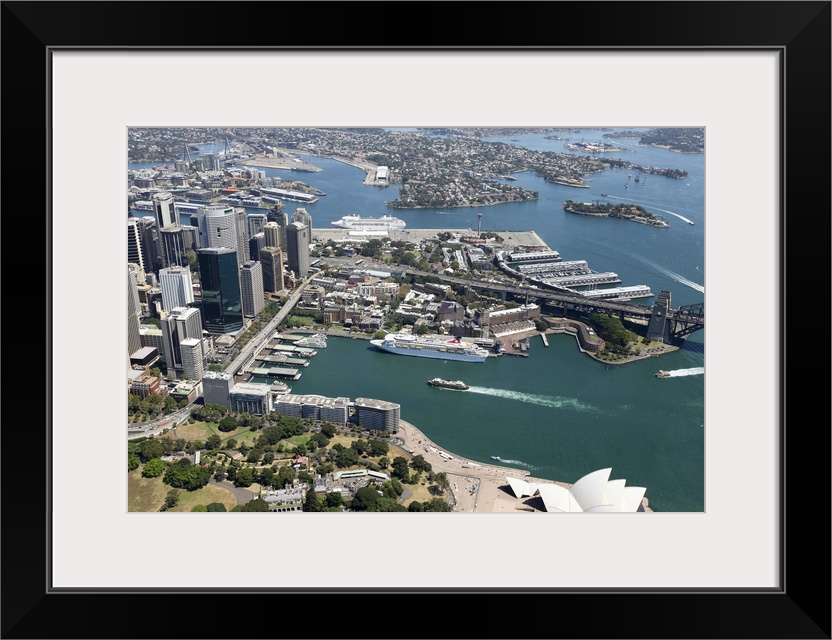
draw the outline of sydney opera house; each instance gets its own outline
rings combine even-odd
[[[642,487],[627,487],[625,479],[609,480],[612,468],[605,468],[585,475],[570,487],[547,483],[532,483],[521,479],[505,477],[515,498],[535,497],[541,499],[545,512],[633,512],[644,511],[643,499],[646,489]]]

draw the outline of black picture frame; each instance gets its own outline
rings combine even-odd
[[[3,294],[6,310],[2,452],[2,638],[223,637],[407,637],[736,638],[830,638],[830,570],[828,377],[803,368],[806,344],[827,344],[828,288],[817,295],[816,262],[829,274],[830,2],[627,2],[341,3],[2,2],[3,170],[5,207],[3,245],[7,255]],[[49,413],[48,388],[57,383],[47,342],[52,323],[61,321],[49,303],[50,279],[14,276],[23,261],[41,264],[51,250],[49,172],[49,107],[50,51],[63,48],[94,50],[140,48],[269,48],[287,48],[524,49],[528,48],[627,49],[778,50],[783,80],[781,268],[781,452],[781,587],[775,590],[618,592],[589,590],[561,593],[436,590],[384,594],[356,588],[355,593],[247,594],[221,591],[166,593],[138,589],[129,593],[88,592],[56,593],[50,590],[49,531],[50,485]],[[804,313],[825,319],[808,337],[803,334]],[[272,19],[283,28],[247,28],[247,15],[251,25]],[[282,623],[273,621],[272,611],[294,612]],[[21,376],[21,363],[46,377]],[[228,29],[227,14],[240,18],[240,28]],[[31,323],[35,316],[46,320],[41,334]],[[31,203],[33,193],[43,196],[44,210]],[[794,372],[786,406],[786,372]],[[827,371],[825,353],[819,353],[819,370]],[[785,270],[788,247],[794,270]],[[42,394],[33,394],[29,385],[41,384]],[[145,569],[147,557],[137,560],[137,570]],[[95,495],[83,508],[96,509]],[[794,321],[785,332],[789,310]],[[484,613],[472,616],[469,605]],[[335,34],[325,24],[339,25]]]

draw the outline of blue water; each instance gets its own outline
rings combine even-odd
[[[490,463],[492,454],[529,469],[533,476],[569,482],[599,468],[612,467],[612,478],[625,478],[628,485],[644,486],[651,507],[657,511],[704,511],[704,330],[693,333],[682,351],[621,366],[606,366],[579,352],[572,337],[549,336],[550,348],[534,338],[529,358],[501,357],[479,364],[446,362],[377,353],[363,340],[334,339],[316,355],[299,380],[290,382],[293,392],[378,398],[402,404],[402,418],[413,423],[440,446],[465,457]],[[517,185],[540,192],[540,200],[478,208],[393,210],[384,206],[399,195],[395,185],[383,188],[362,185],[365,172],[337,161],[307,156],[303,158],[324,170],[317,174],[265,169],[266,175],[302,181],[328,193],[311,206],[287,202],[284,209],[289,215],[300,206],[306,207],[318,229],[345,215],[397,215],[412,228],[477,228],[477,214],[481,212],[483,231],[533,230],[565,260],[586,260],[594,271],[612,271],[620,275],[621,286],[648,285],[652,291],[671,290],[673,307],[704,302],[704,156],[638,146],[635,139],[602,139],[603,131],[558,134],[576,140],[613,142],[629,151],[602,155],[650,166],[686,169],[688,176],[680,180],[654,175],[626,184],[628,170],[609,170],[592,176],[587,190],[546,183],[531,173],[515,174]],[[661,229],[622,220],[589,218],[563,212],[562,205],[566,199],[581,201],[605,200],[638,204],[668,220],[670,228]],[[543,134],[515,135],[485,139],[565,154],[564,140],[546,140]],[[427,380],[436,376],[463,380],[473,388],[465,393],[429,388]],[[654,378],[658,368],[681,372],[671,379]],[[649,305],[651,297],[636,302]]]

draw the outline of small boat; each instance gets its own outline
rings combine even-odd
[[[491,459],[496,461],[500,461],[502,460],[501,457],[497,456],[490,456]]]
[[[608,194],[606,193],[601,193],[601,196],[606,197],[607,197]]]
[[[665,378],[667,377],[671,377],[671,374],[667,371],[663,370],[659,370],[655,375],[655,377]]]
[[[431,386],[455,390],[465,390],[469,389],[469,386],[463,382],[458,380],[455,381],[447,380],[440,378],[435,378],[428,381],[428,384]]]

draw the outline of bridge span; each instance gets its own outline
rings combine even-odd
[[[652,305],[641,305],[630,302],[587,298],[581,295],[533,286],[523,286],[485,280],[478,280],[417,270],[412,268],[403,268],[402,273],[419,276],[432,276],[447,282],[466,286],[474,289],[498,293],[504,301],[508,296],[517,297],[538,304],[544,303],[560,309],[564,316],[577,316],[598,313],[619,317],[619,319],[629,318],[646,322],[648,326],[647,335],[653,339],[658,339],[670,343],[683,339],[695,331],[704,328],[704,303],[681,307],[674,309],[670,306],[671,296],[670,291],[662,291]]]

